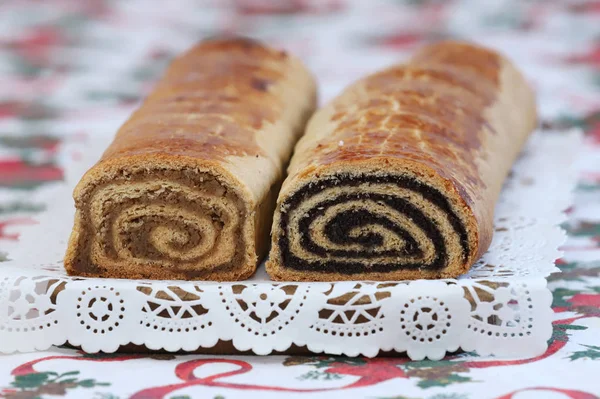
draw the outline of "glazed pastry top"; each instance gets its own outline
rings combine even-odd
[[[500,93],[500,73],[505,60],[499,55],[489,50],[469,44],[454,42],[442,42],[424,48],[406,64],[392,67],[367,77],[353,84],[312,119],[306,134],[297,145],[294,158],[288,172],[291,176],[319,166],[342,162],[358,161],[377,157],[396,158],[417,161],[475,191],[485,189],[485,183],[478,172],[477,159],[486,155],[483,146],[488,135],[499,134],[486,118],[485,110],[495,103]],[[507,131],[500,134],[522,134],[518,131]]]
[[[302,132],[302,127],[316,103],[315,84],[312,76],[299,60],[285,52],[272,49],[250,39],[233,38],[203,41],[172,62],[155,88],[142,105],[119,130],[113,142],[103,155],[100,163],[108,163],[134,156],[151,157],[156,155],[197,161],[203,165],[217,165],[244,183],[258,203],[269,190],[271,183],[281,177],[283,167],[289,158],[292,146]],[[263,171],[260,177],[256,176],[255,170]]]

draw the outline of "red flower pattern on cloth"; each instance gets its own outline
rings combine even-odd
[[[140,354],[86,355],[67,347],[38,353],[0,356],[0,397],[16,399],[41,397],[156,398],[279,398],[288,395],[328,398],[335,392],[339,397],[436,399],[552,397],[587,399],[600,397],[597,372],[600,362],[600,113],[600,4],[599,0],[531,2],[512,0],[502,2],[413,0],[377,1],[347,0],[238,0],[230,2],[180,0],[162,3],[160,9],[140,0],[124,3],[103,0],[43,2],[25,1],[0,3],[0,77],[0,261],[11,245],[18,245],[18,235],[51,200],[43,191],[66,178],[65,162],[79,156],[60,150],[75,131],[88,135],[112,134],[121,117],[120,111],[141,99],[171,57],[199,38],[224,33],[242,33],[272,41],[303,57],[318,76],[328,77],[320,82],[324,102],[354,79],[405,57],[422,43],[446,37],[470,39],[506,49],[535,80],[539,91],[542,122],[563,128],[575,126],[585,130],[591,150],[584,158],[585,167],[566,226],[569,236],[564,259],[558,264],[563,272],[550,277],[555,311],[554,331],[548,350],[540,357],[525,360],[485,358],[456,353],[441,361],[410,362],[405,357],[355,359],[321,356],[253,357],[204,355],[158,355]],[[132,370],[140,370],[139,377],[128,378]]]

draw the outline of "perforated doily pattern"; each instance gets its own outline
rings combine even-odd
[[[231,340],[236,349],[261,354],[287,350],[293,343],[318,353],[373,356],[382,351],[406,352],[413,359],[441,359],[446,352],[460,349],[513,357],[531,357],[543,352],[551,332],[551,297],[544,278],[555,271],[554,260],[562,254],[558,250],[566,235],[558,226],[565,218],[563,212],[570,204],[570,192],[577,174],[571,164],[581,145],[580,132],[556,134],[535,134],[506,184],[496,211],[495,235],[491,248],[467,275],[455,280],[392,282],[271,283],[261,269],[251,281],[228,283],[119,280],[109,279],[77,279],[66,276],[61,261],[70,231],[73,212],[70,196],[72,186],[93,159],[67,165],[71,178],[68,184],[47,190],[54,200],[38,225],[24,232],[19,250],[9,256],[14,260],[1,264],[0,291],[0,352],[30,351],[68,342],[90,352],[111,352],[128,343],[170,351],[190,351]]]

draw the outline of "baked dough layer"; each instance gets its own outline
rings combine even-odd
[[[292,150],[316,104],[316,89],[313,77],[296,58],[248,39],[232,38],[205,40],[173,61],[150,95],[121,128],[99,162],[86,173],[74,191],[76,217],[65,260],[66,269],[70,275],[123,278],[237,280],[247,278],[254,272],[258,261],[265,255],[276,195]]]
[[[446,41],[424,47],[408,63],[392,67],[359,80],[313,116],[302,139],[298,143],[279,197],[272,229],[272,249],[266,269],[273,279],[301,281],[373,279],[391,280],[456,277],[464,273],[489,247],[493,230],[493,211],[505,177],[536,122],[534,94],[523,77],[507,59],[488,49],[466,43]]]

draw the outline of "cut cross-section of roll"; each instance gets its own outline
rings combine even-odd
[[[298,60],[284,52],[275,50],[248,39],[211,39],[201,43],[174,61],[143,104],[120,129],[100,161],[87,172],[75,189],[76,218],[65,260],[66,270],[73,275],[127,278],[231,280],[244,279],[251,275],[268,248],[270,226],[278,188],[283,178],[284,166],[316,103],[316,89],[312,76]]]
[[[470,44],[455,42],[441,42],[424,48],[406,64],[393,67],[359,80],[313,116],[302,139],[298,143],[279,197],[272,232],[272,248],[266,271],[276,280],[353,280],[358,279],[391,280],[456,277],[464,273],[488,248],[492,238],[493,212],[502,184],[522,146],[536,124],[534,95],[522,76],[505,58],[490,50]]]

